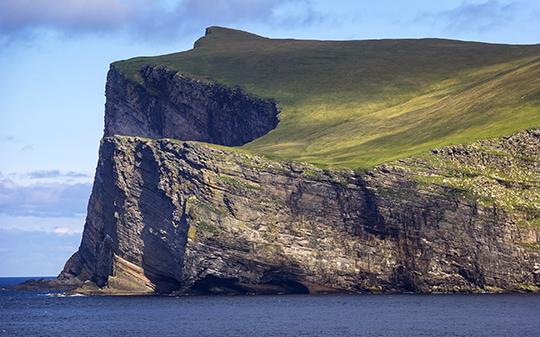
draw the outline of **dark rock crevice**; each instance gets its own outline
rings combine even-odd
[[[140,168],[142,183],[138,201],[143,225],[141,236],[143,243],[142,262],[141,266],[145,273],[155,286],[156,293],[169,293],[179,289],[181,285],[184,249],[187,239],[188,226],[185,211],[185,201],[180,205],[175,205],[169,196],[160,188],[160,178],[161,170],[156,157],[151,148],[143,145],[139,147],[140,158],[136,165]],[[181,212],[180,218],[174,216],[179,208]]]
[[[365,180],[361,175],[357,175],[355,178],[362,197],[361,200],[362,204],[359,208],[359,216],[355,232],[358,234],[359,232],[364,231],[384,239],[388,237],[396,238],[399,233],[399,229],[391,226],[380,212],[379,207],[378,197],[375,192],[368,187]]]

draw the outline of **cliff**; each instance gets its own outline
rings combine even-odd
[[[193,140],[230,146],[242,145],[263,135],[277,126],[279,112],[275,102],[250,95],[238,88],[230,89],[216,83],[192,79],[162,67],[146,66],[138,72],[139,84],[127,78],[113,65],[107,76],[106,93],[107,94],[104,136],[121,135],[128,135],[155,138],[173,138],[187,140]]]
[[[68,261],[58,279],[57,283],[77,287],[76,292],[95,294],[152,294],[156,293],[205,294],[360,292],[469,292],[540,291],[540,130],[535,128],[508,136],[461,145],[441,147],[411,157],[382,164],[370,169],[322,168],[301,162],[272,159],[240,148],[229,148],[224,146],[242,145],[266,134],[277,126],[279,110],[275,101],[251,94],[242,89],[183,74],[159,65],[144,65],[132,79],[113,64],[108,75],[104,138],[101,143],[94,184],[80,248]]]
[[[538,225],[540,141],[540,132],[533,130],[498,140],[486,141],[472,145],[443,148],[426,155],[389,164],[367,171],[323,170],[307,164],[269,160],[255,155],[200,143],[161,139],[162,135],[146,134],[159,139],[114,135],[103,139],[81,247],[66,265],[59,279],[89,281],[78,291],[94,293],[232,293],[379,292],[384,291],[451,292],[537,289],[540,284],[540,229]],[[123,93],[142,85],[130,83],[120,95],[108,85],[107,113],[115,112],[129,103],[144,101],[146,96],[134,98]],[[199,97],[201,83],[197,83],[193,95]],[[224,88],[211,85],[208,90],[222,92]],[[105,135],[116,132],[109,123]],[[486,186],[498,190],[489,194]],[[113,67],[109,78],[117,76]],[[183,96],[191,93],[184,88]]]
[[[513,212],[499,199],[482,199],[471,190],[425,182],[420,177],[438,178],[441,171],[427,164],[427,160],[413,160],[364,172],[345,170],[327,171],[299,163],[270,161],[260,157],[222,150],[202,144],[172,140],[152,140],[133,137],[104,137],[81,247],[66,265],[61,277],[93,281],[100,289],[87,286],[80,291],[111,293],[134,293],[170,292],[191,293],[362,292],[385,291],[456,292],[510,290],[536,290],[540,282],[540,230],[537,209]],[[502,179],[493,185],[515,194],[531,192],[538,206],[538,191],[540,131],[530,131],[493,143],[485,150],[456,147],[439,151],[430,160],[446,160],[456,163],[472,160],[471,167],[500,160],[500,164],[517,172],[527,172],[537,180],[529,185],[511,186],[510,179]],[[525,145],[527,159],[508,158],[514,141]],[[473,178],[477,183],[489,181],[489,176],[480,175]],[[489,153],[503,147],[507,156]],[[443,173],[444,179],[461,179],[458,173],[453,176]]]

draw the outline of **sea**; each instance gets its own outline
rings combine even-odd
[[[205,296],[183,297],[148,296],[103,297],[69,296],[61,293],[32,291],[14,291],[6,288],[21,282],[26,278],[0,278],[0,336],[49,336],[54,337],[117,336],[121,337],[148,336],[327,336],[405,337],[409,336],[516,337],[540,337],[540,296],[529,294],[463,295],[293,295],[259,296]]]

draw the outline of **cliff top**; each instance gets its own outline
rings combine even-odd
[[[416,154],[432,148],[506,135],[519,130],[540,126],[540,45],[506,45],[436,39],[333,41],[270,39],[246,32],[219,27],[209,27],[204,37],[196,41],[193,50],[153,57],[140,57],[114,63],[127,77],[137,80],[137,72],[143,65],[163,65],[191,77],[214,81],[233,87],[237,86],[260,97],[274,98],[282,110],[278,127],[266,135],[246,145],[246,149],[273,157],[311,162],[323,166],[366,167]]]

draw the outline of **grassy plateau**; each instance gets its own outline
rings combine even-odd
[[[388,161],[411,156],[436,147],[453,144],[470,143],[479,139],[503,136],[519,130],[540,126],[540,45],[506,45],[436,39],[333,41],[270,39],[241,31],[218,27],[209,27],[205,36],[198,40],[192,50],[155,57],[138,57],[113,64],[136,82],[137,72],[143,65],[162,65],[191,77],[218,82],[231,87],[239,87],[257,96],[275,99],[282,110],[278,127],[266,135],[246,145],[244,149],[272,158],[310,162],[323,167],[366,168]]]

